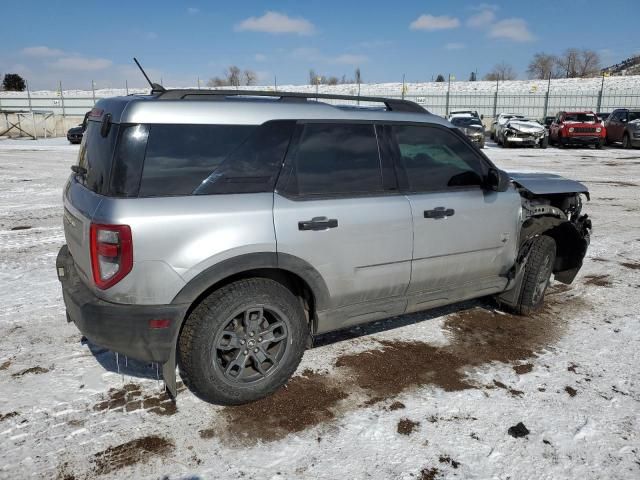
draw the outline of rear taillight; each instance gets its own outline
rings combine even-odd
[[[101,289],[107,289],[116,284],[131,271],[133,264],[133,251],[131,231],[129,225],[117,225],[91,224],[90,231],[90,247],[93,277],[96,286]]]

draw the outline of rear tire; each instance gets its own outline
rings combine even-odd
[[[199,397],[208,402],[223,405],[237,405],[257,400],[271,394],[284,385],[296,369],[303,355],[309,332],[305,314],[300,302],[291,291],[278,282],[263,278],[250,278],[231,283],[210,294],[194,309],[185,322],[178,343],[178,362],[184,383]]]
[[[622,143],[622,147],[625,149],[630,149],[632,148],[631,141],[630,137],[628,133],[625,133],[623,137]]]
[[[556,245],[554,240],[548,236],[542,235],[534,239],[530,249],[526,265],[524,267],[524,276],[518,303],[514,308],[515,312],[522,315],[530,315],[540,310],[544,302],[544,295],[550,279],[555,261],[556,255]]]

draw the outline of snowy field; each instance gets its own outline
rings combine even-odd
[[[468,302],[443,309],[401,317],[318,339],[287,387],[268,399],[247,406],[226,408],[204,404],[187,391],[180,392],[176,407],[162,394],[154,366],[141,365],[85,343],[74,325],[67,323],[53,261],[63,242],[61,189],[79,149],[62,139],[43,141],[0,140],[0,391],[0,479],[33,478],[68,479],[119,478],[224,479],[440,479],[603,479],[640,478],[640,151],[572,149],[499,149],[492,144],[484,151],[504,170],[556,172],[585,182],[593,194],[585,209],[593,218],[593,240],[582,272],[571,287],[552,283],[544,312],[531,319],[516,318],[493,310],[489,301]],[[507,430],[522,421],[530,434],[516,439]]]

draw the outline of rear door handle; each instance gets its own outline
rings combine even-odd
[[[455,215],[455,210],[450,208],[441,207],[437,207],[432,210],[424,210],[424,218],[431,219],[441,219],[449,217]]]
[[[329,219],[326,217],[315,217],[310,220],[302,221],[298,221],[298,229],[302,231],[303,230],[320,231],[338,227],[338,219]]]

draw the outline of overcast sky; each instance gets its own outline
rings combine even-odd
[[[408,81],[429,81],[440,73],[467,80],[471,71],[477,70],[480,77],[496,63],[505,61],[513,65],[521,78],[526,78],[525,68],[533,54],[540,51],[559,53],[567,47],[588,48],[599,51],[605,66],[640,52],[640,14],[638,0],[515,1],[486,3],[467,1],[379,1],[353,2],[328,0],[316,1],[169,2],[165,1],[87,1],[69,2],[24,0],[20,2],[3,2],[0,50],[0,73],[18,73],[27,78],[32,89],[54,89],[60,79],[64,88],[89,88],[92,79],[98,87],[123,87],[126,78],[131,86],[144,86],[144,81],[130,59],[136,55],[156,80],[170,86],[194,86],[198,77],[203,81],[221,73],[231,64],[257,71],[261,83],[272,84],[276,75],[279,84],[307,82],[309,69],[328,75],[353,77],[354,69],[359,65],[365,82],[401,81],[403,72]]]

